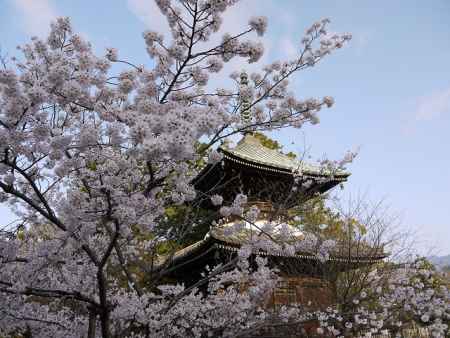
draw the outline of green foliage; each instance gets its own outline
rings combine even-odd
[[[173,207],[166,209],[166,219],[165,226],[176,229],[183,225],[184,229],[180,229],[184,232],[183,236],[179,236],[180,239],[177,243],[177,247],[182,248],[203,239],[206,234],[209,230],[212,223],[217,217],[217,211],[207,209],[200,207],[194,207],[187,205],[181,206]]]
[[[91,170],[92,171],[96,171],[97,169],[97,165],[95,161],[89,161],[91,162],[87,163],[87,168]]]
[[[272,139],[268,137],[264,134],[259,132],[256,132],[252,135],[260,141],[262,145],[270,149],[282,151],[282,145],[280,145],[277,141]]]
[[[297,155],[293,152],[289,152],[285,154],[287,156],[292,159],[296,159]]]
[[[414,263],[419,265],[421,269],[432,271],[430,278],[426,278],[420,277],[420,281],[424,283],[425,286],[431,287],[435,290],[439,290],[443,286],[450,287],[450,273],[449,275],[450,268],[448,266],[441,271],[437,271],[439,270],[429,260],[424,257],[419,257]]]
[[[327,195],[320,195],[302,203],[291,211],[291,216],[296,216],[300,219],[294,223],[294,225],[301,226],[303,231],[315,233],[319,232],[326,238],[337,240],[344,240],[346,241],[354,239],[354,234],[357,233],[364,235],[367,231],[366,227],[355,219],[345,219],[338,213],[332,210],[326,203],[327,199]],[[323,224],[327,225],[326,229],[321,230],[320,227]]]
[[[205,166],[206,164],[205,157],[208,146],[206,143],[198,142],[197,141],[196,148],[196,153],[200,155],[196,161],[195,160],[194,167],[198,169],[199,169]]]

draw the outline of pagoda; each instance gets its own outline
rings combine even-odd
[[[282,222],[289,218],[289,211],[301,203],[346,181],[350,174],[343,171],[332,172],[292,158],[276,150],[263,146],[258,138],[251,134],[246,134],[233,149],[224,143],[218,150],[224,155],[221,162],[214,164],[208,164],[199,174],[193,183],[199,193],[206,195],[219,194],[224,197],[224,204],[232,202],[237,193],[244,193],[248,198],[245,208],[258,207],[260,213],[256,223],[261,224],[265,222]],[[377,262],[386,257],[384,253],[368,249],[336,246],[325,261],[317,256],[315,252],[298,252],[291,254],[257,250],[252,255],[260,255],[269,258],[270,264],[280,269],[281,281],[271,297],[270,304],[274,306],[282,304],[309,304],[314,310],[331,305],[335,299],[329,278],[329,271],[338,272]],[[213,266],[230,261],[242,245],[250,243],[256,236],[265,236],[265,234],[248,224],[241,231],[228,234],[228,230],[234,223],[243,221],[232,217],[220,219],[219,225],[212,226],[202,239],[178,251],[163,264],[171,270],[170,276],[179,282],[184,282],[187,286],[195,284],[200,278],[206,266]],[[305,237],[301,230],[292,231],[291,241],[302,241]],[[215,210],[219,209],[206,199],[203,207]],[[272,233],[272,238],[278,234]]]
[[[244,194],[248,197],[245,209],[256,207],[261,211],[254,224],[275,223],[287,223],[292,217],[292,210],[311,198],[322,194],[347,181],[351,173],[341,170],[331,170],[318,165],[314,165],[287,155],[278,150],[267,148],[255,134],[245,133],[235,147],[231,147],[228,143],[224,143],[217,149],[223,156],[220,162],[207,164],[192,182],[200,196],[208,196],[200,207],[218,212],[219,207],[212,204],[209,196],[216,194],[222,196],[224,205],[230,205],[237,194]],[[266,306],[276,306],[286,304],[298,304],[307,305],[312,309],[321,309],[333,304],[336,295],[331,282],[330,270],[335,273],[375,263],[387,257],[384,252],[368,247],[353,247],[349,244],[335,246],[325,259],[318,256],[316,252],[307,250],[290,253],[284,251],[254,250],[251,257],[259,255],[267,257],[270,265],[278,268],[281,281],[271,296]],[[252,243],[256,236],[260,238],[269,235],[271,239],[277,239],[278,233],[265,234],[250,224],[235,216],[219,218],[205,233],[203,238],[163,259],[156,266],[156,270],[165,268],[170,270],[169,277],[190,287],[200,280],[206,266],[210,267],[228,262],[234,258],[242,245]],[[305,241],[305,233],[293,227],[290,239],[292,243]],[[228,231],[237,222],[245,223],[240,231]],[[248,118],[248,109],[244,110],[243,118]],[[247,79],[243,76],[242,81],[245,85]]]

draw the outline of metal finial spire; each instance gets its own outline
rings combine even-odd
[[[241,115],[241,119],[244,124],[250,124],[251,122],[251,117],[250,104],[249,99],[241,96],[241,109],[240,113]],[[248,76],[246,72],[242,71],[240,75],[240,91],[245,90],[248,85]]]
[[[240,84],[244,86],[244,85],[247,86],[248,84],[248,76],[244,69],[240,75]]]

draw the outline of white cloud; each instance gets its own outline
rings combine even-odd
[[[250,17],[263,15],[270,16],[273,12],[273,6],[267,3],[263,3],[257,0],[248,0],[239,2],[227,10],[223,16],[223,23],[219,32],[213,35],[212,39],[201,46],[205,48],[209,48],[219,43],[224,33],[236,34],[247,28]],[[166,39],[170,39],[170,28],[165,18],[161,13],[154,1],[144,0],[127,0],[127,4],[130,11],[149,29],[163,33]],[[240,58],[233,58],[230,62],[226,63],[220,77],[211,74],[210,87],[224,86],[223,74],[229,74],[236,70],[240,71],[244,68],[249,72],[260,69],[262,64],[268,63],[272,39],[267,34],[262,38],[257,38],[260,41],[264,44],[265,52],[259,63],[247,64],[245,60]],[[254,39],[256,39],[256,33],[248,37]]]
[[[415,114],[415,119],[418,121],[425,121],[434,119],[438,118],[442,115],[450,112],[450,88],[435,92],[430,95],[421,97],[417,101],[417,106]]]
[[[55,8],[51,4],[50,0],[13,0],[13,3],[17,11],[19,12],[22,29],[28,34],[34,36],[45,36],[49,32],[49,28],[50,22],[54,20],[57,16],[57,12]]]
[[[225,32],[236,33],[240,32],[241,28],[246,27],[250,16],[263,15],[268,12],[267,6],[261,5],[258,2],[258,8],[255,9],[256,5],[256,0],[241,1],[229,8],[223,15],[223,24],[219,33],[220,34]],[[144,0],[127,0],[127,4],[130,11],[149,28],[155,30],[165,33],[169,32],[169,26],[165,18],[162,14],[154,1]]]
[[[445,114],[450,114],[450,88],[446,88],[448,89],[434,91],[433,93],[417,98],[413,102],[414,108],[409,111],[407,120],[402,130],[403,134],[409,136],[414,135],[417,131],[418,128],[421,123],[438,119]]]
[[[166,19],[162,14],[154,1],[144,0],[127,0],[127,4],[130,11],[141,21],[150,29],[163,33],[169,32],[169,26]]]

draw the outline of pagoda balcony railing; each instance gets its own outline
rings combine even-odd
[[[280,221],[280,222],[286,219],[288,215],[288,210],[283,208],[278,208],[270,202],[264,201],[253,201],[249,200],[244,206],[244,210],[247,211],[252,207],[257,207],[260,212],[257,221],[261,220]],[[230,216],[223,219],[226,223],[236,222],[243,219],[238,216]]]

